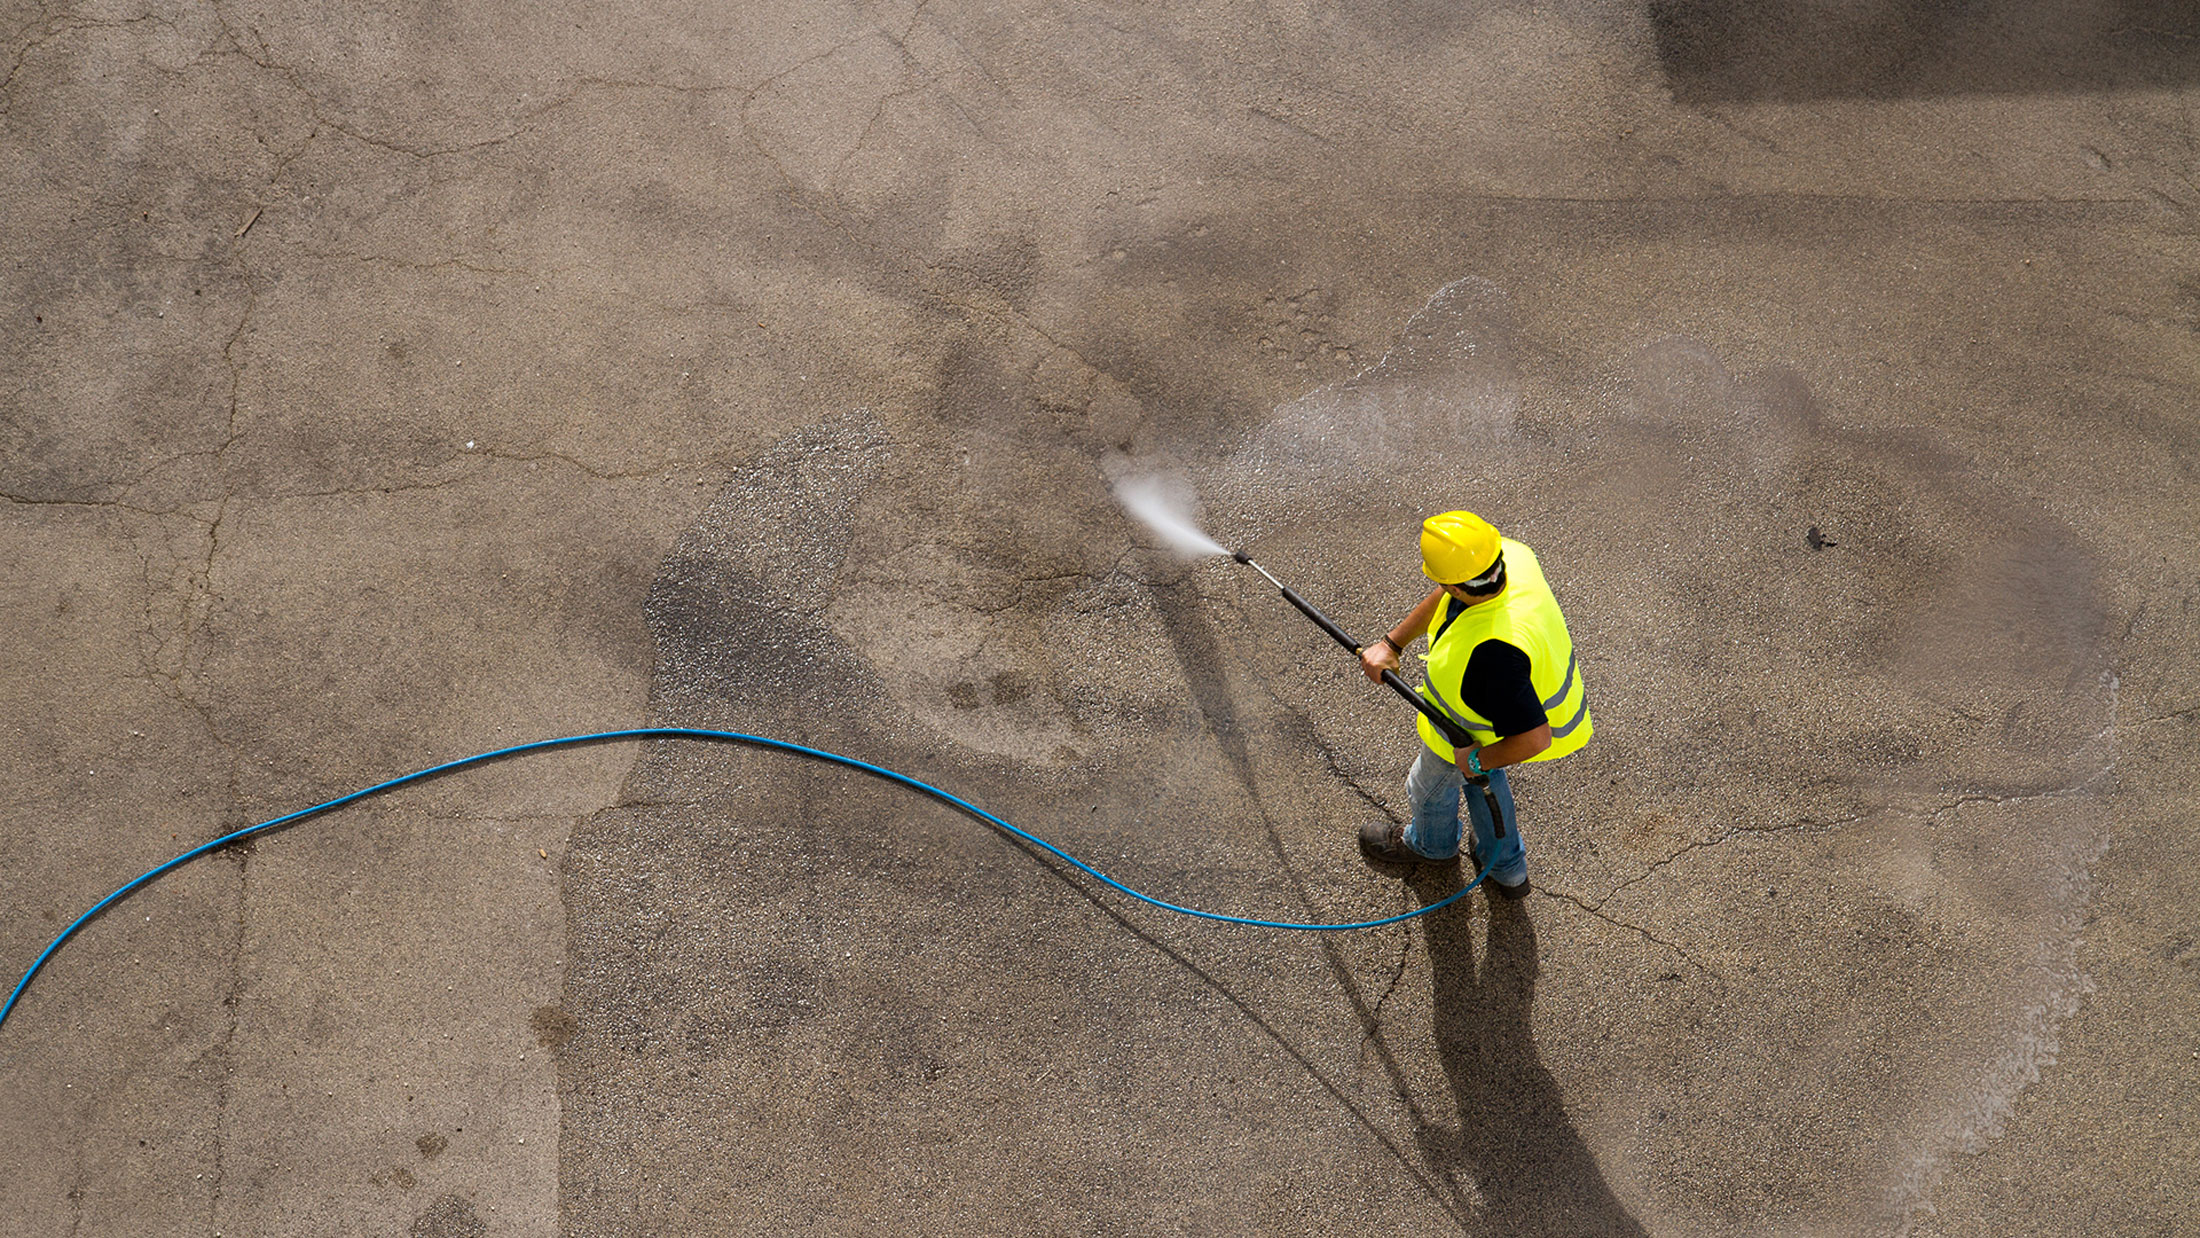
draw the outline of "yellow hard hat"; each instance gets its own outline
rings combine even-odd
[[[1495,566],[1501,552],[1501,538],[1497,530],[1482,518],[1469,511],[1450,511],[1427,518],[1423,523],[1420,541],[1424,575],[1440,584],[1458,584],[1483,576]]]

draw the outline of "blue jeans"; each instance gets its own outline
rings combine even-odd
[[[1498,839],[1481,789],[1465,787],[1464,775],[1451,763],[1424,746],[1408,774],[1407,789],[1412,815],[1404,833],[1406,847],[1432,861],[1450,858],[1459,852],[1461,837],[1459,810],[1463,791],[1473,832],[1472,857],[1482,864],[1495,860],[1490,877],[1501,884],[1515,885],[1527,878],[1524,849],[1505,770],[1492,771],[1488,777],[1506,823],[1505,837]]]

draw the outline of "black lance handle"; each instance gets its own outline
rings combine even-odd
[[[1472,743],[1448,717],[1414,691],[1394,670],[1383,671],[1383,682],[1431,720],[1440,732],[1457,745]],[[1341,646],[1357,655],[1364,647],[1333,621],[1289,587],[1279,585],[1282,596],[1323,630]]]
[[[1456,749],[1476,747],[1475,740],[1435,706],[1417,693],[1394,671],[1385,669],[1382,682],[1413,706],[1437,728]],[[1363,646],[1331,619],[1288,586],[1283,584],[1240,550],[1231,556],[1241,563],[1253,567],[1278,588],[1283,598],[1323,630],[1341,646],[1357,655]],[[1507,825],[1501,807],[1487,776],[1466,772],[1467,780],[1480,789],[1493,825],[1494,837],[1506,837]]]

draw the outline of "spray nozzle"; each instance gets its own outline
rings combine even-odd
[[[1247,565],[1251,565],[1252,561],[1248,553],[1242,549],[1233,552],[1231,557],[1241,564]]]

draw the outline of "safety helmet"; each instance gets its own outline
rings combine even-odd
[[[1469,511],[1450,511],[1427,518],[1423,523],[1420,541],[1424,575],[1439,584],[1462,584],[1487,575],[1497,566],[1501,551],[1501,538],[1497,530],[1482,518]]]

